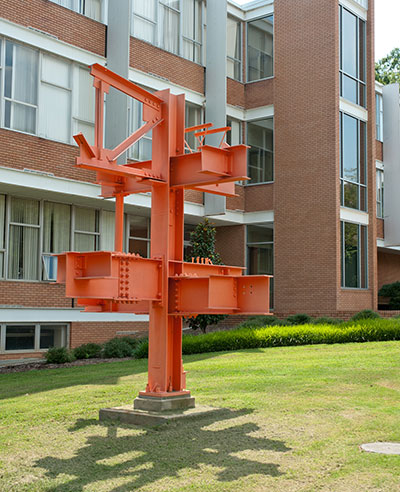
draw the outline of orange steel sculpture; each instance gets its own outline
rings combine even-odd
[[[168,89],[152,94],[98,64],[91,67],[96,93],[95,118],[95,141],[92,147],[81,132],[73,137],[80,148],[80,156],[76,158],[76,166],[96,171],[103,197],[116,197],[115,252],[69,252],[58,255],[58,283],[66,283],[66,297],[78,298],[78,304],[91,312],[125,312],[150,315],[149,336],[148,384],[140,396],[161,397],[188,395],[182,361],[182,317],[200,314],[269,314],[269,276],[243,276],[241,267],[215,265],[207,258],[193,258],[191,263],[183,261],[184,190],[189,189],[229,196],[235,196],[234,181],[246,180],[246,145],[230,146],[223,142],[229,127],[212,129],[210,123],[184,129],[185,95],[171,95]],[[143,106],[143,125],[114,149],[105,149],[103,142],[104,98],[110,86],[141,102]],[[137,254],[123,253],[124,197],[132,193],[152,192],[151,221],[151,258],[144,258]],[[152,129],[152,160],[118,165],[117,158]],[[204,145],[205,135],[222,132],[221,142],[219,148]],[[184,139],[187,132],[194,132],[199,144],[199,151],[193,151]]]

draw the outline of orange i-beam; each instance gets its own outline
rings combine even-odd
[[[245,276],[241,267],[214,265],[208,258],[197,258],[189,262],[183,262],[184,190],[189,189],[235,197],[235,181],[247,179],[246,145],[228,146],[223,139],[229,127],[214,129],[210,123],[185,129],[185,95],[171,95],[168,89],[152,94],[96,63],[91,68],[96,93],[95,142],[92,147],[81,133],[74,137],[80,148],[80,156],[76,158],[76,166],[95,171],[104,197],[116,197],[115,252],[70,252],[59,255],[57,281],[66,284],[66,296],[78,298],[78,302],[86,311],[112,312],[149,313],[149,339],[148,384],[139,396],[150,398],[164,398],[189,395],[182,363],[182,318],[199,314],[269,314],[269,275]],[[143,103],[143,126],[134,132],[114,149],[106,149],[103,145],[103,101],[111,86]],[[136,254],[123,253],[124,197],[132,193],[152,192],[151,221],[151,258],[143,258]],[[152,129],[152,161],[117,164],[117,158]],[[205,135],[221,131],[222,139],[219,147],[204,146]],[[199,144],[196,151],[190,148],[184,136],[189,132],[194,132]]]

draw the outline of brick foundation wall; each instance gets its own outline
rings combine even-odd
[[[384,239],[384,220],[382,219],[377,218],[376,224],[377,228],[377,238]]]
[[[22,26],[35,28],[55,36],[59,39],[66,42],[105,57],[105,50],[106,26],[102,24],[54,3],[48,0],[5,0],[0,3],[0,17],[4,18]]]
[[[244,108],[246,103],[246,98],[245,94],[246,88],[245,84],[235,80],[228,77],[227,80],[227,104]]]
[[[77,322],[71,323],[70,330],[70,347],[74,348],[85,343],[91,342],[101,344],[116,336],[129,336],[136,337],[147,336],[148,332],[148,322],[124,322],[120,323],[114,322],[94,322],[86,323]],[[117,333],[120,332],[134,332],[132,331],[138,332],[133,334],[129,333]]]
[[[185,190],[184,193],[184,197],[185,201],[203,205],[204,201],[204,193],[199,191],[193,190]]]
[[[227,197],[226,202],[226,208],[229,210],[239,210],[243,211],[245,208],[245,191],[244,186],[239,185],[235,185],[235,193],[239,196],[233,197]]]
[[[174,83],[202,94],[204,94],[204,67],[178,56],[168,52],[136,38],[131,37],[130,42],[130,66],[146,73],[155,74],[165,78]]]

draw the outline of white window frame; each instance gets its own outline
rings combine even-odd
[[[31,322],[33,323],[19,322],[11,323],[7,323],[0,323],[0,354],[12,354],[31,353],[35,352],[40,353],[44,353],[49,349],[40,349],[40,331],[42,327],[51,326],[59,326],[63,329],[62,334],[62,342],[61,347],[68,347],[70,342],[70,323],[44,322]],[[35,330],[34,339],[34,349],[12,350],[6,350],[6,328],[14,326],[34,326]]]
[[[274,78],[275,74],[275,15],[274,11],[262,16],[250,19],[246,23],[246,44],[245,48],[246,52],[246,64],[245,71],[246,83],[252,83],[270,79]],[[265,18],[273,16],[273,40],[272,59],[273,57],[272,66],[272,75],[263,78],[255,79],[250,81],[249,78],[248,61],[249,63],[248,44],[248,28],[249,24],[255,21]]]

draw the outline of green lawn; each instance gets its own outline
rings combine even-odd
[[[98,423],[98,408],[129,403],[145,385],[147,361],[143,360],[5,375],[0,375],[0,492],[45,491],[69,492],[78,491],[221,491],[324,491],[329,492],[400,491],[400,456],[387,456],[361,452],[358,447],[361,443],[375,441],[400,441],[400,342],[376,342],[376,343],[287,347],[187,356],[184,360],[189,386],[198,403],[215,406],[221,409],[209,416],[149,429]]]

